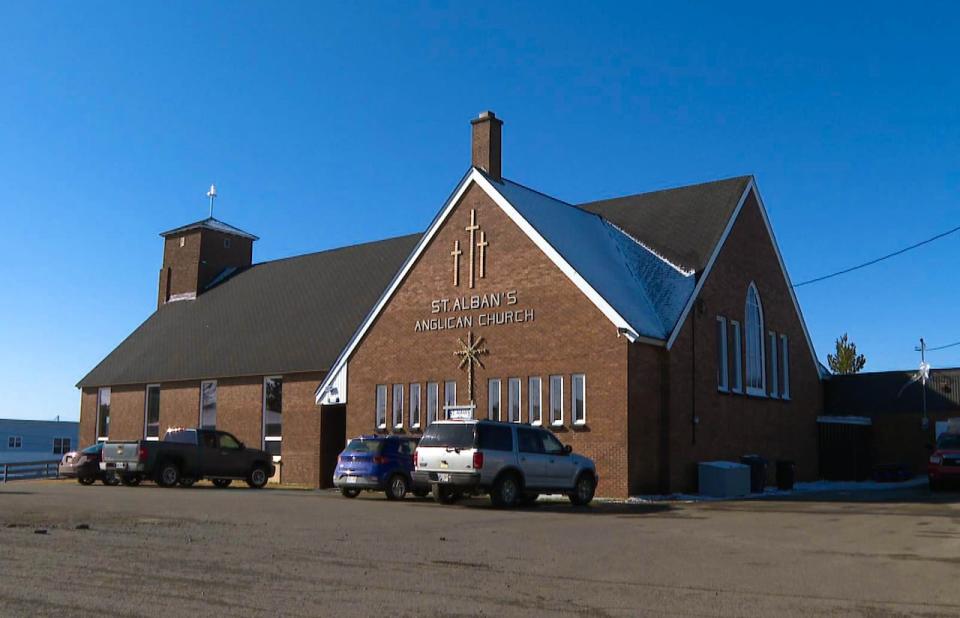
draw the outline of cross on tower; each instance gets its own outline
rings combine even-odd
[[[453,263],[454,267],[453,272],[453,285],[458,287],[459,283],[459,259],[463,252],[460,248],[459,240],[455,240],[454,248],[450,255],[453,257]]]
[[[458,367],[462,369],[466,366],[468,377],[468,389],[470,402],[474,403],[474,371],[475,365],[485,368],[480,356],[490,354],[488,349],[480,347],[484,340],[481,336],[474,341],[472,331],[468,331],[468,336],[466,344],[462,339],[458,338],[461,349],[453,353],[457,356],[462,357]]]

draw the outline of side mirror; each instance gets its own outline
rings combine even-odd
[[[563,450],[564,454],[569,455],[573,450],[571,445],[567,444],[568,445],[564,445]]]
[[[239,445],[239,449],[241,450],[245,449],[245,444],[242,442],[240,442]]]

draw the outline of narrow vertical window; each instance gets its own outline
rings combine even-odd
[[[446,381],[444,387],[444,418],[449,418],[448,408],[456,406],[456,381]]]
[[[404,402],[403,388],[402,384],[393,384],[392,419],[394,429],[403,429],[403,400]]]
[[[501,387],[499,378],[495,378],[488,380],[488,420],[501,420],[500,415],[500,387]]]
[[[281,377],[268,377],[264,379],[263,399],[263,428],[264,444],[263,449],[275,457],[281,456],[283,393],[283,381]]]
[[[585,381],[585,374],[574,374],[572,377],[572,395],[573,423],[576,425],[584,425],[586,421]]]
[[[732,392],[743,393],[742,359],[741,342],[741,327],[739,322],[735,321],[730,321],[730,386]]]
[[[409,386],[409,391],[410,403],[409,407],[410,423],[411,428],[416,429],[420,427],[420,418],[421,414],[420,407],[420,383],[411,383]]]
[[[752,282],[748,288],[745,306],[746,371],[747,394],[755,395],[765,395],[765,377],[764,330],[762,306],[756,286]]]
[[[717,316],[716,329],[716,346],[717,354],[716,358],[717,368],[717,380],[718,390],[722,392],[727,392],[729,388],[727,338],[727,325],[726,318],[722,316]]]
[[[539,376],[529,377],[528,386],[528,422],[532,425],[542,425],[542,388],[541,379]]]
[[[777,334],[772,331],[768,332],[770,349],[769,351],[770,367],[770,391],[769,393],[771,397],[778,397],[778,364],[777,341]]]
[[[201,381],[200,423],[201,429],[216,429],[217,400],[217,381]]]
[[[517,423],[521,422],[520,400],[521,398],[521,383],[520,378],[510,378],[508,381],[508,419],[510,422]]]
[[[563,424],[563,377],[558,375],[550,376],[550,416],[551,424],[558,426]]]
[[[376,386],[375,418],[376,428],[379,429],[386,429],[386,421],[387,389],[386,385],[381,384]]]
[[[436,382],[431,382],[427,384],[427,424],[428,426],[438,419],[439,395],[439,384]]]
[[[145,420],[144,437],[148,440],[159,440],[160,406],[160,384],[155,384],[146,386],[145,405]]]
[[[97,440],[107,440],[109,435],[111,390],[110,387],[103,387],[98,389],[97,410]]]
[[[782,360],[781,365],[782,386],[781,391],[781,397],[784,399],[790,399],[790,382],[789,359],[788,339],[786,334],[780,334],[780,351]]]

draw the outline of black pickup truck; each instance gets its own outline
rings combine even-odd
[[[227,432],[203,429],[170,429],[161,441],[151,440],[107,442],[104,446],[100,465],[102,470],[115,472],[126,485],[135,485],[147,478],[164,487],[189,486],[200,479],[211,479],[217,487],[226,487],[234,480],[245,480],[252,488],[262,488],[275,473],[272,456],[265,451],[249,448]]]

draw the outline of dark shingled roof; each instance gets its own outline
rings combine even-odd
[[[824,409],[827,415],[872,417],[879,414],[894,414],[919,413],[922,409],[922,385],[917,381],[905,387],[917,371],[890,371],[842,375],[833,375],[824,381]],[[960,369],[941,369],[931,371],[927,386],[927,409],[929,413],[960,411]]]
[[[580,204],[580,207],[603,217],[660,255],[676,265],[699,272],[703,271],[751,177],[743,176],[659,191]]]
[[[160,236],[166,237],[182,233],[189,230],[198,229],[208,229],[253,240],[258,240],[258,237],[212,217],[189,224],[172,229],[161,233]]]
[[[78,387],[100,386],[328,370],[422,236],[417,234],[256,264],[189,301],[164,304],[78,383]]]

